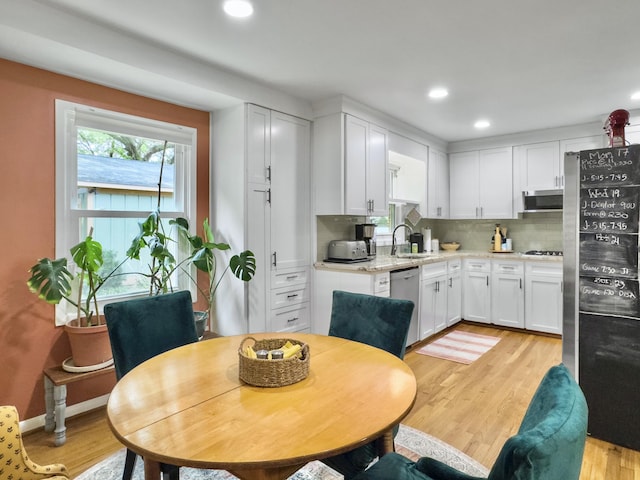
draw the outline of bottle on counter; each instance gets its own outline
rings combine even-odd
[[[493,246],[493,250],[498,252],[502,250],[502,235],[500,229],[500,225],[496,223],[496,230],[495,230]]]

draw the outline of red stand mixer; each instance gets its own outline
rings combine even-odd
[[[611,113],[605,122],[604,129],[609,137],[610,147],[621,147],[625,146],[625,126],[629,124],[629,112],[623,109],[619,109]]]

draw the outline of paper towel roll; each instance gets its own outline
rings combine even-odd
[[[431,235],[431,229],[426,228],[422,230],[423,236],[423,243],[425,252],[431,252],[432,248]]]

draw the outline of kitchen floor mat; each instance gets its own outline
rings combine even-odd
[[[465,364],[471,364],[494,346],[500,341],[499,337],[484,335],[461,331],[452,331],[444,336],[418,349],[416,353],[452,361]]]

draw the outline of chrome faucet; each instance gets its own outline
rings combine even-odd
[[[407,228],[408,229],[410,234],[413,233],[412,229],[409,225],[403,224],[398,224],[394,229],[392,235],[392,244],[391,251],[390,255],[392,256],[396,255],[396,239],[395,235],[398,228],[403,227]]]

